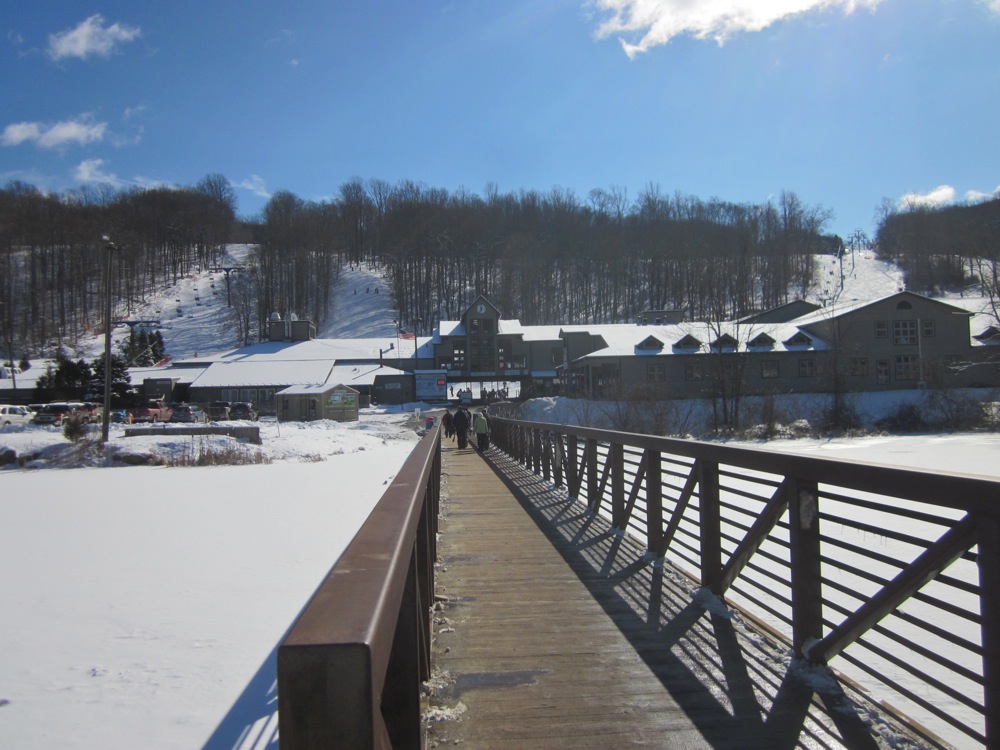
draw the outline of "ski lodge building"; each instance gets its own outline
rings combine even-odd
[[[559,394],[600,397],[642,388],[651,396],[669,399],[708,398],[727,394],[753,395],[901,390],[928,387],[995,387],[1000,385],[1000,329],[988,317],[942,301],[904,291],[873,301],[823,307],[799,301],[733,321],[685,321],[681,311],[647,311],[633,324],[528,326],[507,318],[487,299],[479,295],[458,320],[440,322],[431,336],[411,338],[317,339],[310,320],[269,320],[270,340],[210,357],[176,361],[157,373],[143,372],[144,392],[192,401],[253,401],[262,413],[276,413],[276,394],[286,388],[319,388],[343,385],[358,391],[362,403],[445,402],[465,383],[487,392],[517,381],[524,397]]]

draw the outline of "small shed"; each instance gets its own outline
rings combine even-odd
[[[317,384],[293,386],[283,389],[276,394],[277,418],[281,421],[310,421],[324,419],[339,421],[359,421],[359,391],[346,385]]]

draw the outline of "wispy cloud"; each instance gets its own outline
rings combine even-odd
[[[234,183],[234,187],[246,190],[260,197],[267,198],[271,198],[271,193],[267,188],[264,179],[255,174],[249,177]]]
[[[117,23],[107,26],[102,15],[94,14],[75,27],[49,36],[48,56],[54,60],[72,57],[83,59],[93,55],[104,57],[110,56],[119,44],[133,41],[141,36],[141,29]]]
[[[107,131],[107,122],[94,122],[91,116],[85,115],[79,118],[50,124],[38,122],[28,122],[14,123],[5,127],[0,137],[0,146],[15,146],[30,142],[43,149],[59,148],[73,144],[80,145],[103,140]]]
[[[624,51],[630,58],[653,47],[666,44],[676,36],[689,35],[700,40],[711,39],[722,45],[729,37],[742,32],[758,32],[786,18],[811,11],[825,11],[839,9],[848,14],[859,8],[875,9],[883,0],[594,0],[596,7],[611,14],[598,28],[598,36],[602,38],[618,34]],[[989,0],[997,4],[1000,0]]]
[[[78,182],[88,183],[111,184],[119,187],[125,183],[114,174],[104,170],[105,160],[98,158],[83,160],[74,171],[74,177]]]

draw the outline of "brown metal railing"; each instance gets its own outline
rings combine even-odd
[[[772,451],[518,420],[493,418],[493,442],[504,452],[612,520],[612,524],[643,540],[649,552],[664,558],[730,604],[788,640],[799,658],[832,667],[940,734],[992,748],[1000,746],[1000,481],[784,454]]]
[[[420,709],[420,684],[430,676],[430,614],[433,594],[441,468],[440,428],[434,428],[418,444],[349,546],[328,574],[279,647],[277,658],[279,733],[282,750],[328,747],[373,748],[421,748]]]

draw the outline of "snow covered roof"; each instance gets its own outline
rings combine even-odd
[[[829,348],[825,342],[813,336],[805,334],[793,323],[755,324],[742,324],[736,321],[721,323],[693,322],[687,321],[677,324],[640,326],[629,324],[614,324],[585,327],[591,334],[600,336],[606,343],[606,347],[583,356],[579,360],[615,357],[685,355],[718,351],[712,344],[721,340],[728,349],[734,339],[740,348],[750,351],[767,351],[771,349],[799,350],[803,348],[821,350]],[[643,343],[653,339],[663,342],[664,348],[643,348]],[[803,336],[805,343],[798,345],[787,343],[797,335]],[[769,338],[775,342],[772,347],[765,344]],[[755,341],[753,346],[747,341]]]
[[[409,374],[399,369],[368,363],[361,363],[357,364],[338,364],[331,369],[325,382],[327,386],[341,384],[353,387],[374,385],[375,376],[390,376],[405,375]]]
[[[214,363],[200,376],[193,381],[192,385],[199,388],[224,387],[252,387],[318,383],[325,383],[333,365],[332,360],[319,360],[238,361]]]

